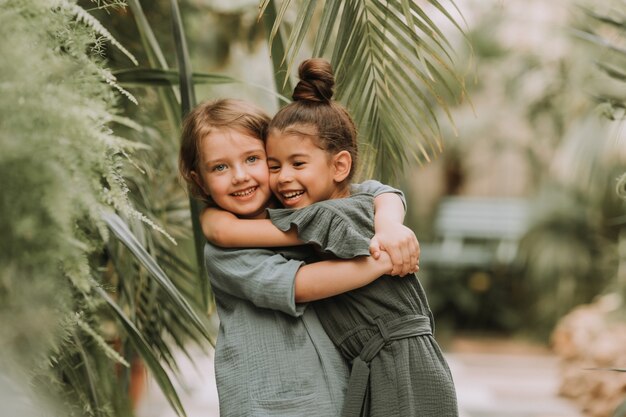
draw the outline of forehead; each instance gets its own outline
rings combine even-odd
[[[248,133],[233,129],[223,128],[213,130],[200,140],[200,153],[211,152],[216,152],[237,149],[235,150],[254,149],[264,149],[264,144],[263,140]]]
[[[287,134],[283,133],[276,136],[269,135],[266,147],[268,159],[281,160],[296,157],[303,157],[316,158],[327,154],[319,145],[316,139],[310,136],[304,136],[297,134]]]

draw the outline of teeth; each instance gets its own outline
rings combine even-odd
[[[282,194],[284,198],[289,199],[294,198],[303,194],[304,194],[304,191],[292,191],[294,192],[290,192],[282,193]]]
[[[251,188],[238,192],[232,193],[233,196],[242,197],[252,194],[256,189],[256,187],[251,187]]]

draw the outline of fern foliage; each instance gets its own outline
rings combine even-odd
[[[135,146],[113,134],[108,123],[117,117],[114,110],[119,95],[104,75],[108,73],[96,48],[105,31],[86,16],[86,12],[70,0],[5,0],[0,3],[0,150],[0,175],[2,179],[2,198],[0,206],[0,226],[3,236],[0,247],[0,342],[3,347],[0,373],[25,381],[38,393],[64,399],[65,415],[130,415],[126,392],[116,382],[118,368],[128,366],[123,352],[117,352],[102,335],[105,301],[94,291],[101,288],[99,260],[108,237],[107,227],[101,219],[101,211],[113,208],[132,217],[141,217],[128,201],[128,189],[121,171],[127,163],[126,155]]]

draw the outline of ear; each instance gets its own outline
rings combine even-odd
[[[198,187],[205,192],[205,194],[209,195],[209,193],[204,185],[204,184],[201,177],[194,171],[191,171],[190,173],[193,180]]]
[[[351,156],[349,152],[344,150],[334,155],[332,159],[332,165],[334,169],[333,180],[337,183],[341,183],[347,178],[351,171],[352,165],[352,160]]]

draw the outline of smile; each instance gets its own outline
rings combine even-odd
[[[258,187],[259,186],[254,186],[244,190],[232,193],[231,194],[232,196],[239,197],[245,197],[250,195],[255,192]]]
[[[280,194],[283,196],[283,198],[287,200],[296,198],[304,194],[304,191],[291,191],[287,192],[284,192]]]

